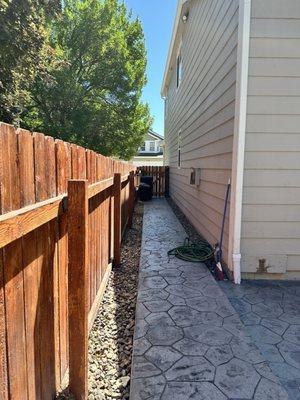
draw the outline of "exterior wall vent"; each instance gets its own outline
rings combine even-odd
[[[200,186],[201,180],[201,169],[199,168],[191,168],[190,177],[190,184],[194,186]]]

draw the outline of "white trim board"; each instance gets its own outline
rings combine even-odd
[[[242,211],[244,168],[245,138],[246,130],[247,105],[248,85],[249,56],[250,38],[251,8],[251,0],[239,0],[239,20],[238,39],[237,62],[236,95],[234,131],[233,148],[232,171],[232,183],[230,207],[229,228],[229,266],[233,270],[235,284],[241,284],[241,250],[240,246],[241,242]]]
[[[164,140],[164,137],[160,135],[155,132],[150,130],[147,134],[148,135],[156,139],[157,140]]]

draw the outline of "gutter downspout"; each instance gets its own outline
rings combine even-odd
[[[232,257],[231,264],[233,267],[234,277],[234,281],[237,285],[241,283],[241,245],[242,207],[244,168],[245,139],[246,129],[247,105],[248,83],[249,56],[250,38],[251,8],[251,0],[239,0],[239,19],[238,38],[237,61],[236,96],[234,130],[233,148],[232,171],[232,188],[230,206],[230,211],[229,230],[230,234],[229,243],[229,257]]]

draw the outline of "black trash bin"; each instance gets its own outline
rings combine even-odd
[[[153,195],[153,177],[151,176],[141,176],[141,183],[144,183],[150,186],[151,192],[151,198]]]
[[[140,183],[138,192],[139,198],[142,201],[149,201],[152,199],[153,193],[153,178],[148,176],[142,176],[141,179],[141,183]]]

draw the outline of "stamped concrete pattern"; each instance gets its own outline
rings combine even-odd
[[[267,364],[274,374],[293,400],[300,400],[300,282],[260,281],[247,281],[243,281],[241,286],[236,286],[229,282],[223,282],[219,284],[227,295],[231,303],[238,313],[246,329],[259,349]],[[273,398],[272,394],[275,387],[263,381],[257,389],[257,395],[263,390],[269,393],[269,399]]]
[[[201,400],[251,399],[260,400],[287,400],[288,396],[262,356],[242,322],[237,311],[233,307],[220,287],[203,264],[186,263],[175,258],[169,260],[167,254],[168,250],[182,243],[187,235],[165,200],[155,200],[150,203],[145,204],[142,246],[134,344],[131,387],[131,400],[184,400],[188,399]],[[284,328],[279,325],[276,332],[270,330],[266,345],[278,345],[280,335],[294,336],[294,330],[277,333]],[[298,359],[292,355],[291,346],[299,346],[296,339],[280,351],[293,361],[293,368]],[[244,310],[251,312],[251,304],[244,300],[238,305]],[[268,312],[262,307],[258,307],[257,318],[261,321],[261,314]],[[258,331],[259,336],[264,336],[264,331]],[[264,325],[260,325],[260,330],[268,328]],[[272,312],[278,313],[279,309]]]

